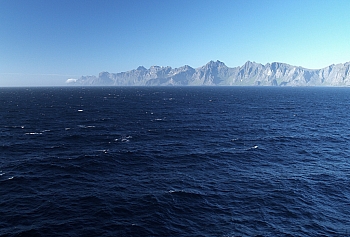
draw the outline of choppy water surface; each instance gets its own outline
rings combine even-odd
[[[99,88],[0,88],[0,236],[350,236],[350,169],[349,150],[350,128],[350,89],[346,88],[176,87],[154,87],[134,88],[107,87]]]

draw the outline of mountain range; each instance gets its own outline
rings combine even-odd
[[[248,61],[242,66],[235,67],[231,68],[226,66],[223,62],[217,61],[210,61],[204,66],[197,68],[193,68],[187,65],[179,68],[152,66],[148,69],[142,66],[136,69],[124,72],[116,73],[102,72],[97,76],[83,76],[78,79],[69,79],[66,81],[68,85],[113,86],[340,86],[350,86],[350,62],[342,64],[331,65],[321,69],[308,69],[301,67],[277,62],[262,64]]]

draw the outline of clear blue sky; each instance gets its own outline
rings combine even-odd
[[[153,65],[179,67],[187,64],[193,67],[199,67],[211,60],[220,60],[230,67],[240,66],[248,60],[265,64],[277,61],[313,69],[350,61],[350,0],[189,0],[7,0],[0,0],[0,86],[63,85],[67,78],[77,78],[83,75],[97,75],[102,71],[117,72],[130,70],[142,65],[148,68]]]

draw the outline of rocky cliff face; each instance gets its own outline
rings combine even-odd
[[[187,65],[179,68],[153,66],[148,69],[141,66],[136,69],[127,72],[115,73],[101,72],[98,77],[94,76],[83,76],[75,81],[71,80],[69,84],[76,85],[109,86],[167,86],[171,85],[178,86],[198,86],[202,85],[215,86],[219,85],[224,86],[350,86],[350,62],[343,64],[331,65],[322,69],[313,70],[276,62],[264,65],[249,61],[240,67],[229,68],[223,62],[217,61],[211,61],[204,66],[195,69]]]

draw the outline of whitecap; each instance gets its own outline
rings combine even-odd
[[[245,149],[248,150],[258,149],[258,146],[256,144],[255,146]]]
[[[83,128],[93,128],[96,126],[90,125],[78,125],[78,127]]]
[[[128,140],[132,138],[132,136],[128,135],[126,136],[122,136],[119,138],[114,139],[114,141],[119,142],[128,142],[131,140]]]
[[[36,132],[31,132],[27,133],[24,134],[28,135],[40,135],[43,133],[39,132],[40,133]]]
[[[3,126],[6,128],[19,128],[23,129],[26,127],[24,126],[18,126],[14,125],[16,126]]]
[[[96,151],[102,152],[106,154],[107,154],[109,150],[107,149],[108,150],[104,149],[102,150],[98,150]]]

